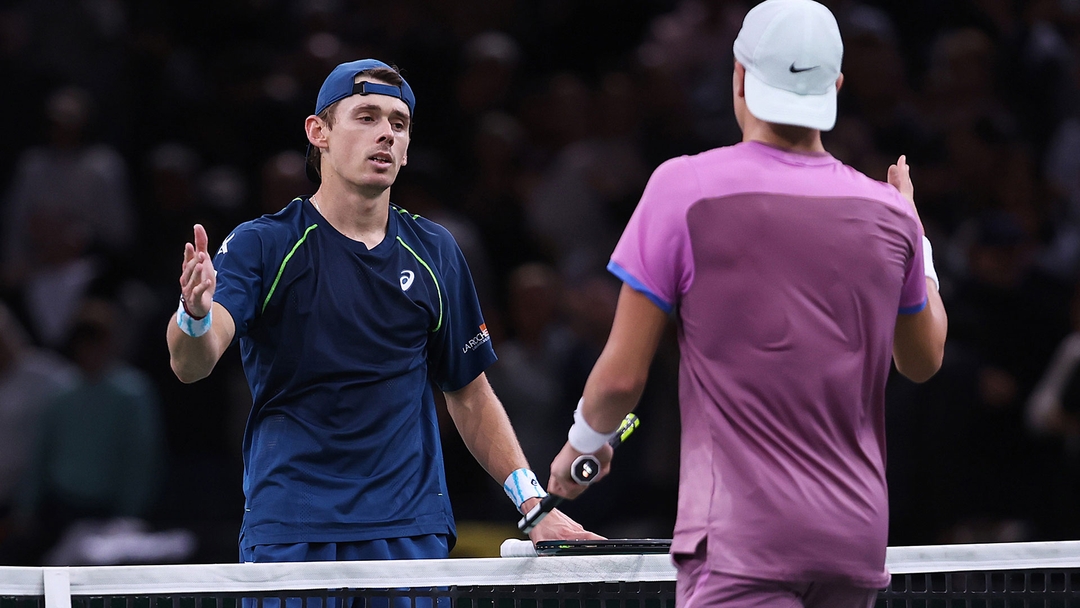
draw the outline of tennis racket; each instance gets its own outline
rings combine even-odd
[[[518,522],[518,527],[521,532],[528,533],[549,513],[565,500],[563,497],[553,494],[549,494]],[[571,476],[575,482],[581,485],[589,485],[600,471],[600,461],[594,454],[580,455],[573,463],[571,469]],[[640,424],[639,418],[631,412],[622,421],[615,434],[608,442],[612,448],[617,448]]]

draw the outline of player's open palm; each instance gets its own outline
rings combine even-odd
[[[208,239],[205,228],[197,223],[194,227],[194,243],[186,243],[180,279],[181,293],[189,314],[197,318],[208,314],[212,306],[214,292],[216,287],[216,272],[207,249]]]

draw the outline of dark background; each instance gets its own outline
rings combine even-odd
[[[234,561],[242,505],[240,439],[250,401],[234,346],[208,380],[185,387],[170,373],[163,329],[176,305],[181,252],[195,222],[206,225],[214,249],[235,225],[315,190],[303,177],[304,122],[326,73],[341,61],[373,56],[399,66],[418,97],[409,160],[391,194],[395,203],[445,224],[458,237],[475,275],[500,362],[489,372],[541,480],[562,441],[585,378],[606,337],[618,288],[603,266],[652,169],[665,159],[739,141],[731,106],[732,43],[750,2],[719,0],[398,0],[387,2],[244,0],[29,0],[0,3],[0,182],[5,188],[0,204],[0,296],[37,345],[71,358],[70,317],[58,303],[103,297],[117,306],[119,359],[146,376],[157,394],[163,462],[152,507],[139,514],[156,529],[187,528],[201,540],[190,561]],[[894,377],[888,402],[893,544],[1077,538],[1079,393],[1066,381],[1050,414],[1034,414],[1031,398],[1060,344],[1075,328],[1072,308],[1080,251],[1080,7],[1076,0],[917,0],[898,2],[832,0],[846,47],[839,124],[824,140],[834,156],[879,180],[899,154],[907,154],[926,231],[933,242],[951,327],[945,365],[938,377],[920,387]],[[565,509],[593,530],[613,536],[670,538],[677,484],[676,346],[667,336],[639,411],[644,425],[617,458],[615,475]],[[485,477],[448,424],[443,435],[451,497],[463,529],[462,552],[473,539],[511,535],[516,514],[497,483]],[[48,298],[60,328],[49,331],[35,316],[34,285],[55,269],[91,260],[91,279]],[[53,192],[48,214],[28,202],[41,190]],[[9,518],[0,535],[18,532]]]

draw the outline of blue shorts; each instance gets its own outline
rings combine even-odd
[[[448,544],[446,535],[431,534],[422,536],[339,543],[306,543],[259,545],[240,548],[241,561],[258,563],[320,561],[392,560],[415,559],[439,559],[448,557]],[[450,597],[417,597],[414,604],[408,597],[385,597],[364,598],[358,597],[346,597],[343,603],[334,598],[328,598],[325,608],[450,608]],[[279,598],[267,597],[260,602],[254,598],[242,598],[242,608],[282,608]],[[286,598],[285,608],[323,608],[322,598],[309,598],[303,603],[300,598]]]
[[[447,537],[443,535],[430,534],[422,536],[339,543],[306,543],[255,545],[250,547],[240,547],[240,558],[242,562],[253,562],[257,563],[278,562],[375,560],[398,559],[438,559],[447,558],[449,551]]]

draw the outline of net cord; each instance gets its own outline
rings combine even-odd
[[[465,558],[434,560],[229,564],[205,564],[40,568],[0,566],[0,596],[45,596],[47,608],[67,608],[71,596],[89,596],[313,590],[341,588],[346,580],[348,588],[375,589],[486,585],[542,585],[596,582],[663,582],[675,580],[675,569],[668,555],[615,555],[524,558]],[[1067,568],[1080,568],[1080,541],[889,547],[885,563],[892,574]]]
[[[434,560],[218,564],[74,567],[57,569],[66,571],[70,578],[70,594],[76,596],[176,594],[185,593],[312,590],[340,588],[345,580],[349,588],[411,588],[484,585],[540,585],[564,583],[673,581],[675,571],[668,555],[622,555],[618,556],[574,556],[539,559],[467,558]],[[0,567],[0,595],[40,595],[44,594],[43,571],[50,569]],[[30,584],[28,572],[37,572],[36,584]],[[16,575],[20,584],[12,585]]]

